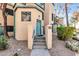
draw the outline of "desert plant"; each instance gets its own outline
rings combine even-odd
[[[4,36],[0,36],[0,50],[2,50],[6,49],[8,45],[7,40]]]

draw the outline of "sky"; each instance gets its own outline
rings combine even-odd
[[[55,3],[54,10],[54,12],[57,16],[65,18],[64,19],[64,23],[66,26],[66,17],[65,10],[65,6],[64,5],[66,4],[62,3]],[[79,3],[71,3],[73,4],[68,4],[68,9],[67,13],[68,11],[68,15],[69,23],[72,16],[73,12],[78,11],[79,11]]]

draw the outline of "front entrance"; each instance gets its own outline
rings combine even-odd
[[[41,31],[42,32],[41,28],[42,28],[41,24],[41,20],[37,20],[36,27],[36,36],[41,36],[42,35]]]
[[[44,20],[41,20],[37,19],[36,26],[36,31],[35,29],[36,33],[35,31],[36,36],[34,37],[33,44],[33,49],[46,49],[47,47],[46,48],[46,43],[45,39],[43,35],[43,22],[42,21]]]

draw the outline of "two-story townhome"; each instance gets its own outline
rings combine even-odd
[[[48,47],[49,45],[48,49],[52,48],[51,44],[52,46],[52,40],[51,42],[52,36],[51,38],[52,34],[52,33],[49,29],[53,30],[52,29],[51,26],[47,26],[50,25],[51,25],[53,17],[53,8],[54,8],[52,3],[16,3],[12,4],[14,3],[11,3],[7,4],[6,12],[8,13],[7,16],[7,31],[9,35],[9,36],[13,36],[16,40],[27,40],[28,42],[28,48],[31,49],[32,49],[34,41],[33,43],[33,41],[35,36],[40,36],[38,37],[43,36],[45,36],[47,42],[46,43]],[[0,13],[0,22],[0,26],[4,26],[3,23],[3,17],[1,17],[2,16]]]

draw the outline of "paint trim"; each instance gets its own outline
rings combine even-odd
[[[17,12],[15,11],[19,8],[34,8],[40,11],[40,12],[44,12],[35,7],[18,7],[13,11]]]
[[[45,5],[44,8],[43,8],[36,3],[33,3],[38,6],[42,9],[45,10]]]
[[[16,2],[13,7],[13,9],[16,5]]]

